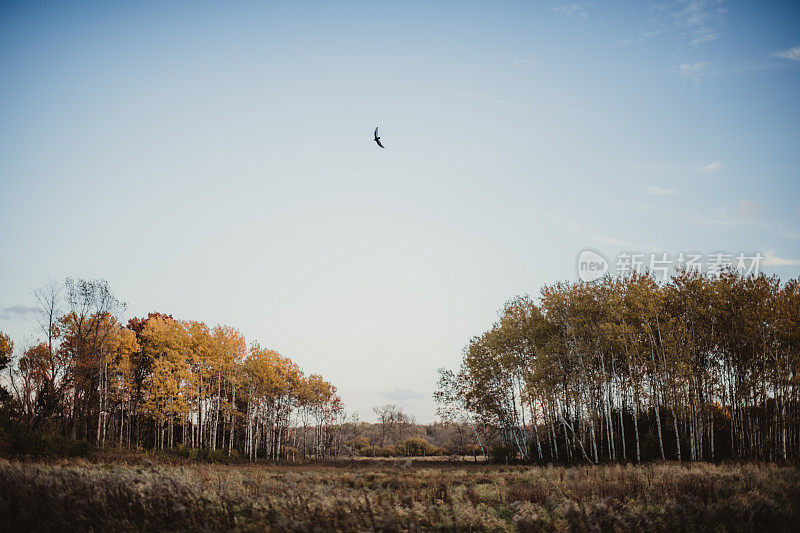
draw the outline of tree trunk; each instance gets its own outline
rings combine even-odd
[[[680,436],[678,431],[678,427],[676,413],[673,407],[672,412],[674,430],[676,441],[677,459],[680,463],[682,459],[681,455]]]

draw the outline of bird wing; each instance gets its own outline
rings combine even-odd
[[[378,127],[376,127],[374,133],[375,138],[377,139],[378,137]]]
[[[382,148],[385,148],[382,144],[378,138],[375,139],[375,140],[378,145]]]

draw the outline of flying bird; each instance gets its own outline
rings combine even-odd
[[[378,135],[378,127],[376,127],[374,133],[374,140],[381,148],[385,148],[382,144]]]

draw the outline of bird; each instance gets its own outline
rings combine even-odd
[[[374,133],[374,140],[381,148],[385,148],[382,144],[378,135],[378,127],[376,127]]]

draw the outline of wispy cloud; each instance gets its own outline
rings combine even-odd
[[[765,253],[763,261],[763,264],[769,266],[791,266],[800,265],[800,260],[797,260],[782,258],[775,255],[774,251],[770,250]]]
[[[588,9],[596,5],[596,2],[564,2],[550,9],[570,17],[575,17],[584,20],[589,17]]]
[[[700,215],[693,215],[689,216],[688,221],[693,224],[705,226],[719,226],[728,227],[745,226],[758,224],[754,218],[741,216],[737,212],[741,209],[741,205],[736,210],[737,214],[732,214],[724,209],[714,212],[707,213]]]
[[[711,66],[711,63],[707,61],[696,61],[698,62],[682,63],[679,67],[679,71],[682,78],[692,79],[697,81],[706,74],[707,69]]]
[[[13,305],[9,307],[0,307],[0,319],[7,320],[28,320],[39,308],[23,305]]]
[[[763,207],[763,205],[758,202],[752,201],[741,201],[739,205],[736,210],[736,214],[743,218],[752,220],[757,219]]]
[[[786,50],[774,52],[773,56],[794,61],[800,61],[800,46],[796,46]]]
[[[715,40],[721,35],[721,28],[723,21],[723,15],[728,11],[721,7],[721,2],[716,0],[691,0],[682,9],[678,10],[675,14],[679,28],[685,33],[685,37],[689,42],[690,46],[695,46]]]
[[[657,247],[640,243],[633,242],[596,232],[595,227],[590,227],[582,225],[572,218],[562,215],[536,210],[532,210],[531,213],[541,217],[555,222],[571,234],[580,235],[596,242],[627,247],[640,250],[649,250],[656,251]]]
[[[419,392],[408,389],[396,389],[393,391],[382,392],[380,393],[386,400],[395,401],[400,401],[422,399],[423,395]]]
[[[705,165],[698,168],[698,172],[701,174],[708,174],[721,172],[723,169],[723,164],[719,161],[715,161],[706,165]]]
[[[646,189],[646,193],[649,195],[663,196],[668,195],[673,195],[679,192],[677,189],[669,189],[656,186],[651,186]]]
[[[540,61],[533,59],[518,59],[513,61],[513,65],[516,67],[532,67],[540,64]]]
[[[618,246],[633,246],[634,244],[628,241],[612,237],[605,235],[595,234],[591,234],[592,239],[596,241],[601,243],[610,244]]]
[[[733,216],[728,213],[720,213],[722,214],[700,215],[693,215],[688,218],[688,221],[692,224],[704,226],[722,226],[727,227],[748,225],[750,222]]]
[[[605,234],[601,234],[584,231],[580,231],[578,232],[589,236],[595,242],[634,249],[654,251],[656,247],[611,236]]]
[[[673,56],[677,61],[673,71],[682,77],[699,82],[701,78],[709,76],[711,64],[703,55],[704,45],[718,39],[723,35],[724,17],[727,10],[722,7],[722,0],[666,0],[649,4],[654,15],[650,20],[651,26],[647,31],[642,32],[630,42],[643,42],[663,34],[673,34],[677,39]]]
[[[588,234],[594,241],[599,243],[622,247],[629,249],[634,249],[642,251],[656,251],[657,247],[640,243],[617,238],[607,235],[593,233]]]

